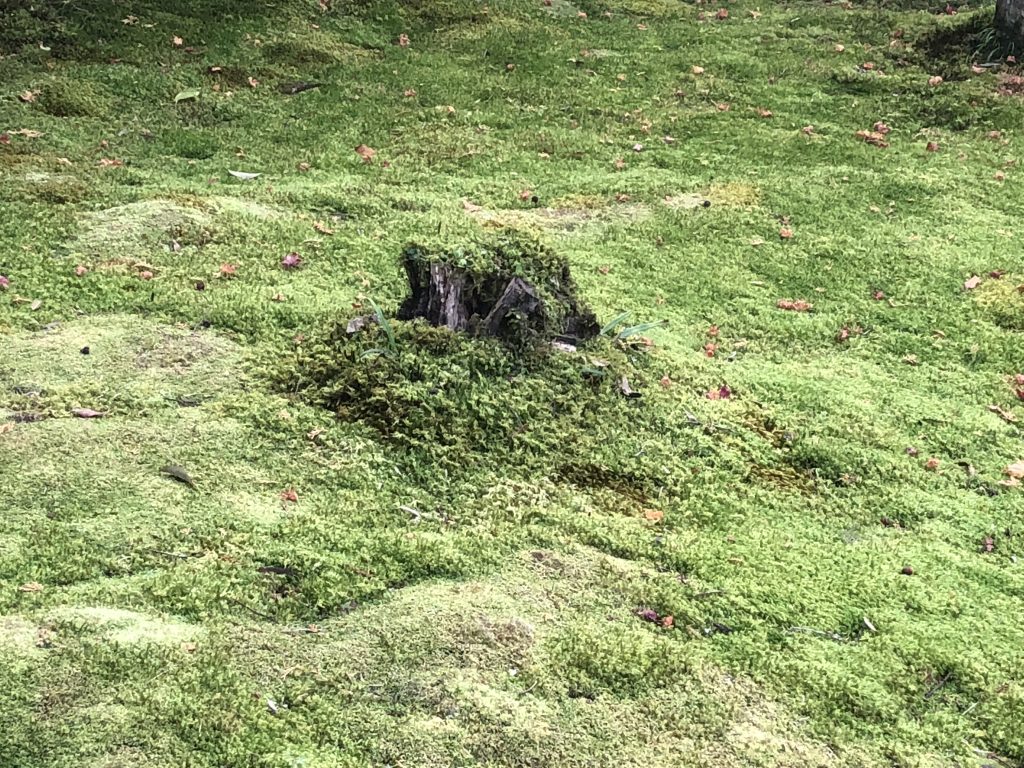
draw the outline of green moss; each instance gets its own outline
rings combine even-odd
[[[57,117],[99,117],[104,115],[111,106],[110,96],[95,83],[87,80],[77,80],[62,78],[55,78],[43,83],[34,103],[45,113]]]
[[[225,2],[45,3],[13,0],[0,19],[0,198],[0,464],[0,688],[5,694],[0,750],[26,768],[193,765],[197,768],[403,765],[914,768],[1021,761],[1020,488],[1004,484],[1006,466],[1021,459],[1019,272],[1013,261],[1024,188],[1015,179],[1024,101],[1000,95],[983,46],[988,9],[937,15],[923,3],[730,4],[728,18],[689,4],[602,0],[477,2]],[[432,258],[544,280],[568,264],[579,294],[603,321],[630,312],[629,324],[669,320],[621,342],[602,336],[573,354],[497,343],[390,319],[408,289],[396,257],[412,242]],[[395,342],[376,326],[348,338],[346,320],[369,311],[369,296],[386,309]],[[17,94],[61,84],[59,104],[88,117],[62,119]],[[879,120],[892,127],[885,150],[856,138]],[[297,79],[324,83],[319,90],[285,97],[276,85]],[[159,471],[171,462],[189,471],[194,489]],[[778,309],[779,298],[813,302],[810,313]],[[673,618],[671,629],[635,615],[639,607]],[[173,104],[176,92],[203,84],[200,99]],[[508,227],[542,230],[546,248]],[[352,150],[363,143],[378,152],[368,164]],[[102,419],[72,416],[79,406],[104,411]],[[228,176],[227,169],[262,173],[254,182]],[[281,258],[295,251],[302,267],[284,270]],[[620,376],[642,397],[623,397]]]

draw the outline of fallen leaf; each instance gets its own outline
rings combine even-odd
[[[940,464],[940,460],[936,458],[932,457],[932,458],[927,459],[924,465],[924,468],[929,471],[935,471],[939,468]]]
[[[656,509],[648,509],[644,511],[644,516],[647,521],[655,523],[662,522],[664,515],[663,511]]]
[[[834,51],[837,53],[843,53],[845,50],[845,46],[841,44],[836,44],[834,47]]]
[[[963,290],[967,291],[975,289],[983,280],[977,276],[973,276],[963,283]]]
[[[247,79],[247,82],[250,87],[254,88],[258,87],[259,81],[255,78],[250,75]]]
[[[640,143],[635,143],[632,148],[634,152],[639,153],[643,151],[644,147],[644,145]]]
[[[720,331],[719,326],[713,324],[713,325],[709,326],[706,331],[706,335],[713,338],[718,336]]]
[[[931,86],[938,86],[944,82],[943,77],[936,75],[928,78],[928,84]]]
[[[813,125],[807,125],[800,130],[806,135],[814,135],[815,130]]]
[[[235,276],[238,268],[238,265],[230,263],[222,263],[219,268],[219,273],[221,277],[228,278]]]
[[[39,299],[34,299],[30,304],[30,311],[36,311],[41,308],[43,302]]]
[[[303,261],[302,257],[296,252],[291,252],[282,258],[281,265],[283,269],[294,269],[300,267]]]
[[[313,225],[314,230],[322,234],[327,235],[332,235],[336,232],[329,228],[325,223],[321,222],[314,222]]]
[[[769,110],[762,108],[757,108],[757,112],[760,117],[765,118],[769,118],[773,117],[773,113]]]
[[[881,148],[887,148],[889,144],[884,137],[886,135],[881,132],[860,130],[855,135],[868,143]]]
[[[674,626],[674,617],[671,615],[667,615],[661,618],[661,627],[668,629],[672,629]]]
[[[1004,470],[1004,474],[1005,474],[1012,479],[1019,480],[1024,479],[1024,461],[1019,461],[1007,466]]]
[[[28,593],[38,593],[43,591],[44,589],[43,585],[37,582],[29,582],[19,586],[17,591]]]
[[[197,644],[193,642],[182,642],[180,645],[180,649],[186,653],[194,653],[197,649]]]
[[[140,279],[145,280],[149,280],[153,279],[154,275],[153,271],[147,270],[143,270],[138,275]]]
[[[97,163],[99,167],[123,167],[125,163],[123,160],[115,158],[101,158]]]
[[[706,357],[711,358],[715,356],[718,349],[718,344],[711,342],[709,342],[704,345],[703,350]]]
[[[718,20],[723,20],[729,18],[729,11],[724,8],[720,8],[715,15]]]
[[[869,71],[873,71],[875,68],[875,63],[871,61],[866,61],[860,65],[863,70]]]
[[[0,423],[0,435],[2,435],[12,431],[15,427],[14,423],[8,422]]]
[[[660,384],[662,388],[667,389],[671,387],[673,383],[669,376],[666,373],[660,380]]]
[[[705,69],[702,67],[697,65],[693,65],[691,70],[694,75],[701,75],[705,73]]]
[[[605,275],[609,274],[611,267],[606,265],[602,265],[597,268],[597,270],[600,274]]]
[[[619,381],[619,388],[621,393],[628,398],[640,398],[642,394],[634,390],[631,387],[626,376],[622,376]]]
[[[777,308],[789,311],[803,312],[807,312],[813,309],[813,304],[801,299],[799,300],[779,299],[776,304]]]
[[[997,140],[1002,138],[1002,132],[998,130],[993,130],[988,132],[987,137],[990,139]]]
[[[298,497],[297,493],[294,488],[288,488],[280,494],[282,501],[286,502],[290,502],[294,503],[298,501]]]
[[[19,100],[25,103],[31,103],[36,101],[37,92],[30,90],[25,90],[18,95]]]
[[[750,245],[756,247],[766,244],[765,243],[766,241],[762,238],[758,237],[751,238]]]
[[[627,166],[623,158],[617,158],[614,162],[614,167],[618,170],[622,170]]]
[[[779,230],[779,235],[781,239],[790,239],[793,237],[793,233],[791,229],[783,228]]]
[[[931,152],[939,152],[939,144],[933,141],[929,141],[926,145],[926,151]]]
[[[196,486],[195,482],[191,475],[180,465],[173,464],[169,464],[160,468],[161,473],[169,477],[194,489]]]
[[[668,144],[673,144],[677,141],[676,140],[675,138],[669,135],[665,135],[662,139],[663,143]]]
[[[398,36],[396,43],[399,46],[404,48],[410,46],[410,39],[407,34],[403,33]]]
[[[1002,181],[1005,180],[1006,176],[1004,172],[1002,171],[998,171],[994,174],[993,178],[998,181]]]
[[[530,200],[533,196],[532,190],[528,189],[522,189],[518,194],[518,196],[521,201],[526,201]]]
[[[477,213],[483,210],[483,207],[472,202],[467,199],[463,199],[462,203],[464,210],[468,213]]]
[[[872,130],[879,133],[883,135],[888,135],[891,131],[891,127],[881,121],[878,121],[873,125]]]
[[[0,275],[0,290],[6,290],[9,288],[10,282],[9,278],[3,275]]]
[[[377,151],[364,144],[361,144],[355,148],[356,154],[360,156],[365,163],[371,163],[376,155]]]
[[[403,93],[404,98],[410,98],[414,97],[418,94],[415,89],[406,89]]]
[[[104,413],[88,408],[74,408],[71,412],[75,417],[80,418],[87,419],[100,418],[104,416]]]
[[[5,132],[0,134],[0,144],[7,145],[11,143],[10,134]]]
[[[307,162],[299,162],[296,167],[298,171],[303,173],[307,172],[311,170],[311,165]]]
[[[262,174],[258,172],[247,172],[231,170],[229,168],[228,173],[233,177],[243,181],[251,181],[261,176]]]
[[[173,47],[179,47],[183,46],[183,42],[184,42],[182,38],[178,36],[173,36],[171,40]]]
[[[731,103],[720,102],[715,104],[717,111],[726,112],[731,109]]]

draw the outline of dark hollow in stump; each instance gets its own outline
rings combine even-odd
[[[437,250],[414,244],[407,247],[402,255],[411,293],[399,309],[398,318],[404,320],[423,318],[433,325],[477,335],[497,337],[510,341],[524,341],[530,338],[557,339],[574,343],[596,336],[599,330],[595,316],[580,303],[567,263],[539,245],[506,236],[496,244],[455,251]]]

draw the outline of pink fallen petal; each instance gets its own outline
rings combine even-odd
[[[981,278],[977,276],[972,276],[971,278],[964,282],[963,286],[964,290],[972,290],[976,288],[981,282]]]
[[[0,290],[6,290],[10,284],[10,279],[3,275],[0,275]]]
[[[302,262],[301,256],[295,252],[291,252],[284,257],[281,262],[281,266],[286,269],[291,269],[298,268]]]

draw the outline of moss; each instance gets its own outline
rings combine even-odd
[[[1024,276],[1012,273],[1004,275],[998,280],[985,280],[973,293],[974,300],[989,319],[1000,327],[1012,331],[1024,331]]]
[[[57,117],[100,117],[107,113],[111,105],[110,96],[92,81],[55,78],[44,83],[39,89],[35,103],[44,113]]]

